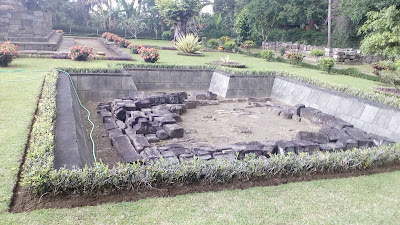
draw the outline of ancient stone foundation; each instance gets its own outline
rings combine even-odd
[[[29,50],[44,51],[54,51],[58,49],[61,43],[63,36],[52,31],[52,17],[51,13],[36,11],[29,11],[17,0],[0,0],[0,42],[5,41],[10,41],[18,46],[21,51]]]

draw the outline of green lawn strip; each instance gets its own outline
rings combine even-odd
[[[147,45],[163,47],[172,47],[173,45],[171,41],[162,40],[158,40],[140,39],[129,39],[133,44],[142,45]]]
[[[136,202],[112,203],[91,207],[86,207],[71,209],[59,209],[39,210],[27,213],[15,214],[4,214],[2,220],[7,224],[27,223],[32,224],[126,224],[260,224],[396,224],[400,218],[400,212],[397,208],[400,204],[400,189],[395,187],[400,186],[400,171],[395,172],[357,177],[284,184],[284,185],[265,187],[257,187],[244,190],[237,190],[189,194],[177,197],[144,199]]]
[[[28,81],[16,82],[1,82],[3,80],[25,80],[39,77],[45,73],[45,71],[58,66],[79,67],[106,67],[108,62],[104,61],[76,62],[69,60],[39,59],[31,59],[21,58],[14,61],[8,68],[0,68],[0,147],[0,158],[2,161],[0,164],[0,212],[7,211],[11,199],[13,188],[17,178],[17,174],[19,170],[20,160],[26,143],[34,113],[36,109],[37,100],[40,94],[43,78]],[[24,70],[21,72],[11,72],[11,71]]]

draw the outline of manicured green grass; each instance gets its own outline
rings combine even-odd
[[[370,89],[380,85],[373,81],[343,75],[331,74],[330,75],[323,71],[307,69],[307,68],[298,67],[284,63],[274,62],[269,62],[263,59],[234,53],[216,52],[205,52],[205,57],[194,57],[177,55],[177,51],[164,50],[160,50],[160,57],[159,64],[188,65],[204,65],[212,61],[217,61],[229,55],[230,60],[239,62],[244,64],[248,67],[245,69],[237,69],[240,70],[249,70],[272,71],[281,71],[293,73],[327,82],[360,89]],[[137,55],[132,56],[140,62],[144,61]]]
[[[162,47],[169,47],[173,46],[172,42],[170,41],[161,40],[157,40],[139,39],[129,39],[133,44],[146,45],[152,45]]]
[[[42,78],[30,81],[0,83],[0,207],[0,224],[142,224],[230,224],[303,223],[310,224],[332,223],[344,224],[353,223],[396,224],[400,218],[399,208],[400,202],[400,179],[400,171],[376,175],[342,179],[326,180],[288,184],[271,187],[259,187],[251,189],[194,194],[168,198],[156,198],[141,200],[137,202],[113,203],[92,207],[85,207],[73,209],[60,209],[38,210],[29,213],[13,214],[7,212],[20,163],[20,159],[25,145],[41,87]],[[56,67],[106,67],[109,61],[76,62],[69,60],[37,59],[18,59],[7,68],[0,68],[0,81],[8,80],[31,79],[39,76],[49,69]],[[281,70],[340,84],[369,89],[375,84],[370,81],[344,76],[326,74],[320,71],[294,67],[287,64],[278,63],[236,54],[229,54],[232,59],[246,64],[249,70]],[[160,64],[200,65],[224,57],[228,53],[205,53],[206,57],[190,57],[177,55],[175,51],[160,51],[161,57]],[[138,61],[134,63],[143,63],[136,54]],[[23,72],[10,72],[23,69]]]
[[[141,200],[137,202],[111,203],[99,206],[70,209],[61,209],[39,210],[30,213],[12,214],[3,214],[3,220],[7,224],[29,223],[34,224],[166,224],[397,224],[400,217],[400,188],[400,171],[382,174],[342,179],[323,180],[310,182],[294,183],[268,187],[258,187],[250,189],[192,194],[167,198],[154,198]]]

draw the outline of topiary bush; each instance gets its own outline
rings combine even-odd
[[[162,36],[162,40],[166,40],[171,41],[172,39],[172,32],[170,31],[165,31],[163,32],[161,38]]]
[[[209,41],[208,39],[206,46],[213,49],[218,49],[219,45],[219,41],[216,39],[210,39]]]
[[[326,58],[320,59],[318,62],[318,64],[322,70],[324,70],[328,72],[329,75],[331,73],[333,68],[335,65],[335,60],[332,58],[328,57]]]
[[[14,45],[9,41],[7,42],[6,42],[1,45],[0,46],[0,65],[3,67],[7,67],[16,57],[18,53],[18,46]]]
[[[275,52],[272,50],[264,50],[260,52],[260,54],[262,58],[267,60],[268,61],[272,61],[274,60]]]
[[[178,37],[176,42],[175,45],[177,49],[185,53],[195,53],[201,49],[202,47],[201,42],[199,42],[199,38],[197,37],[193,34],[187,34],[186,36],[182,36]]]
[[[316,57],[320,57],[324,55],[325,54],[324,50],[320,49],[313,49],[312,51],[311,49],[310,55]]]
[[[229,50],[233,50],[237,48],[237,46],[235,42],[233,41],[229,41],[224,44],[224,49]]]

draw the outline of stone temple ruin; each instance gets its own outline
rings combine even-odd
[[[19,46],[19,50],[25,53],[35,53],[38,51],[56,51],[59,47],[63,39],[62,33],[61,35],[52,30],[52,17],[51,13],[38,11],[28,11],[19,0],[0,0],[0,42],[9,41]]]

